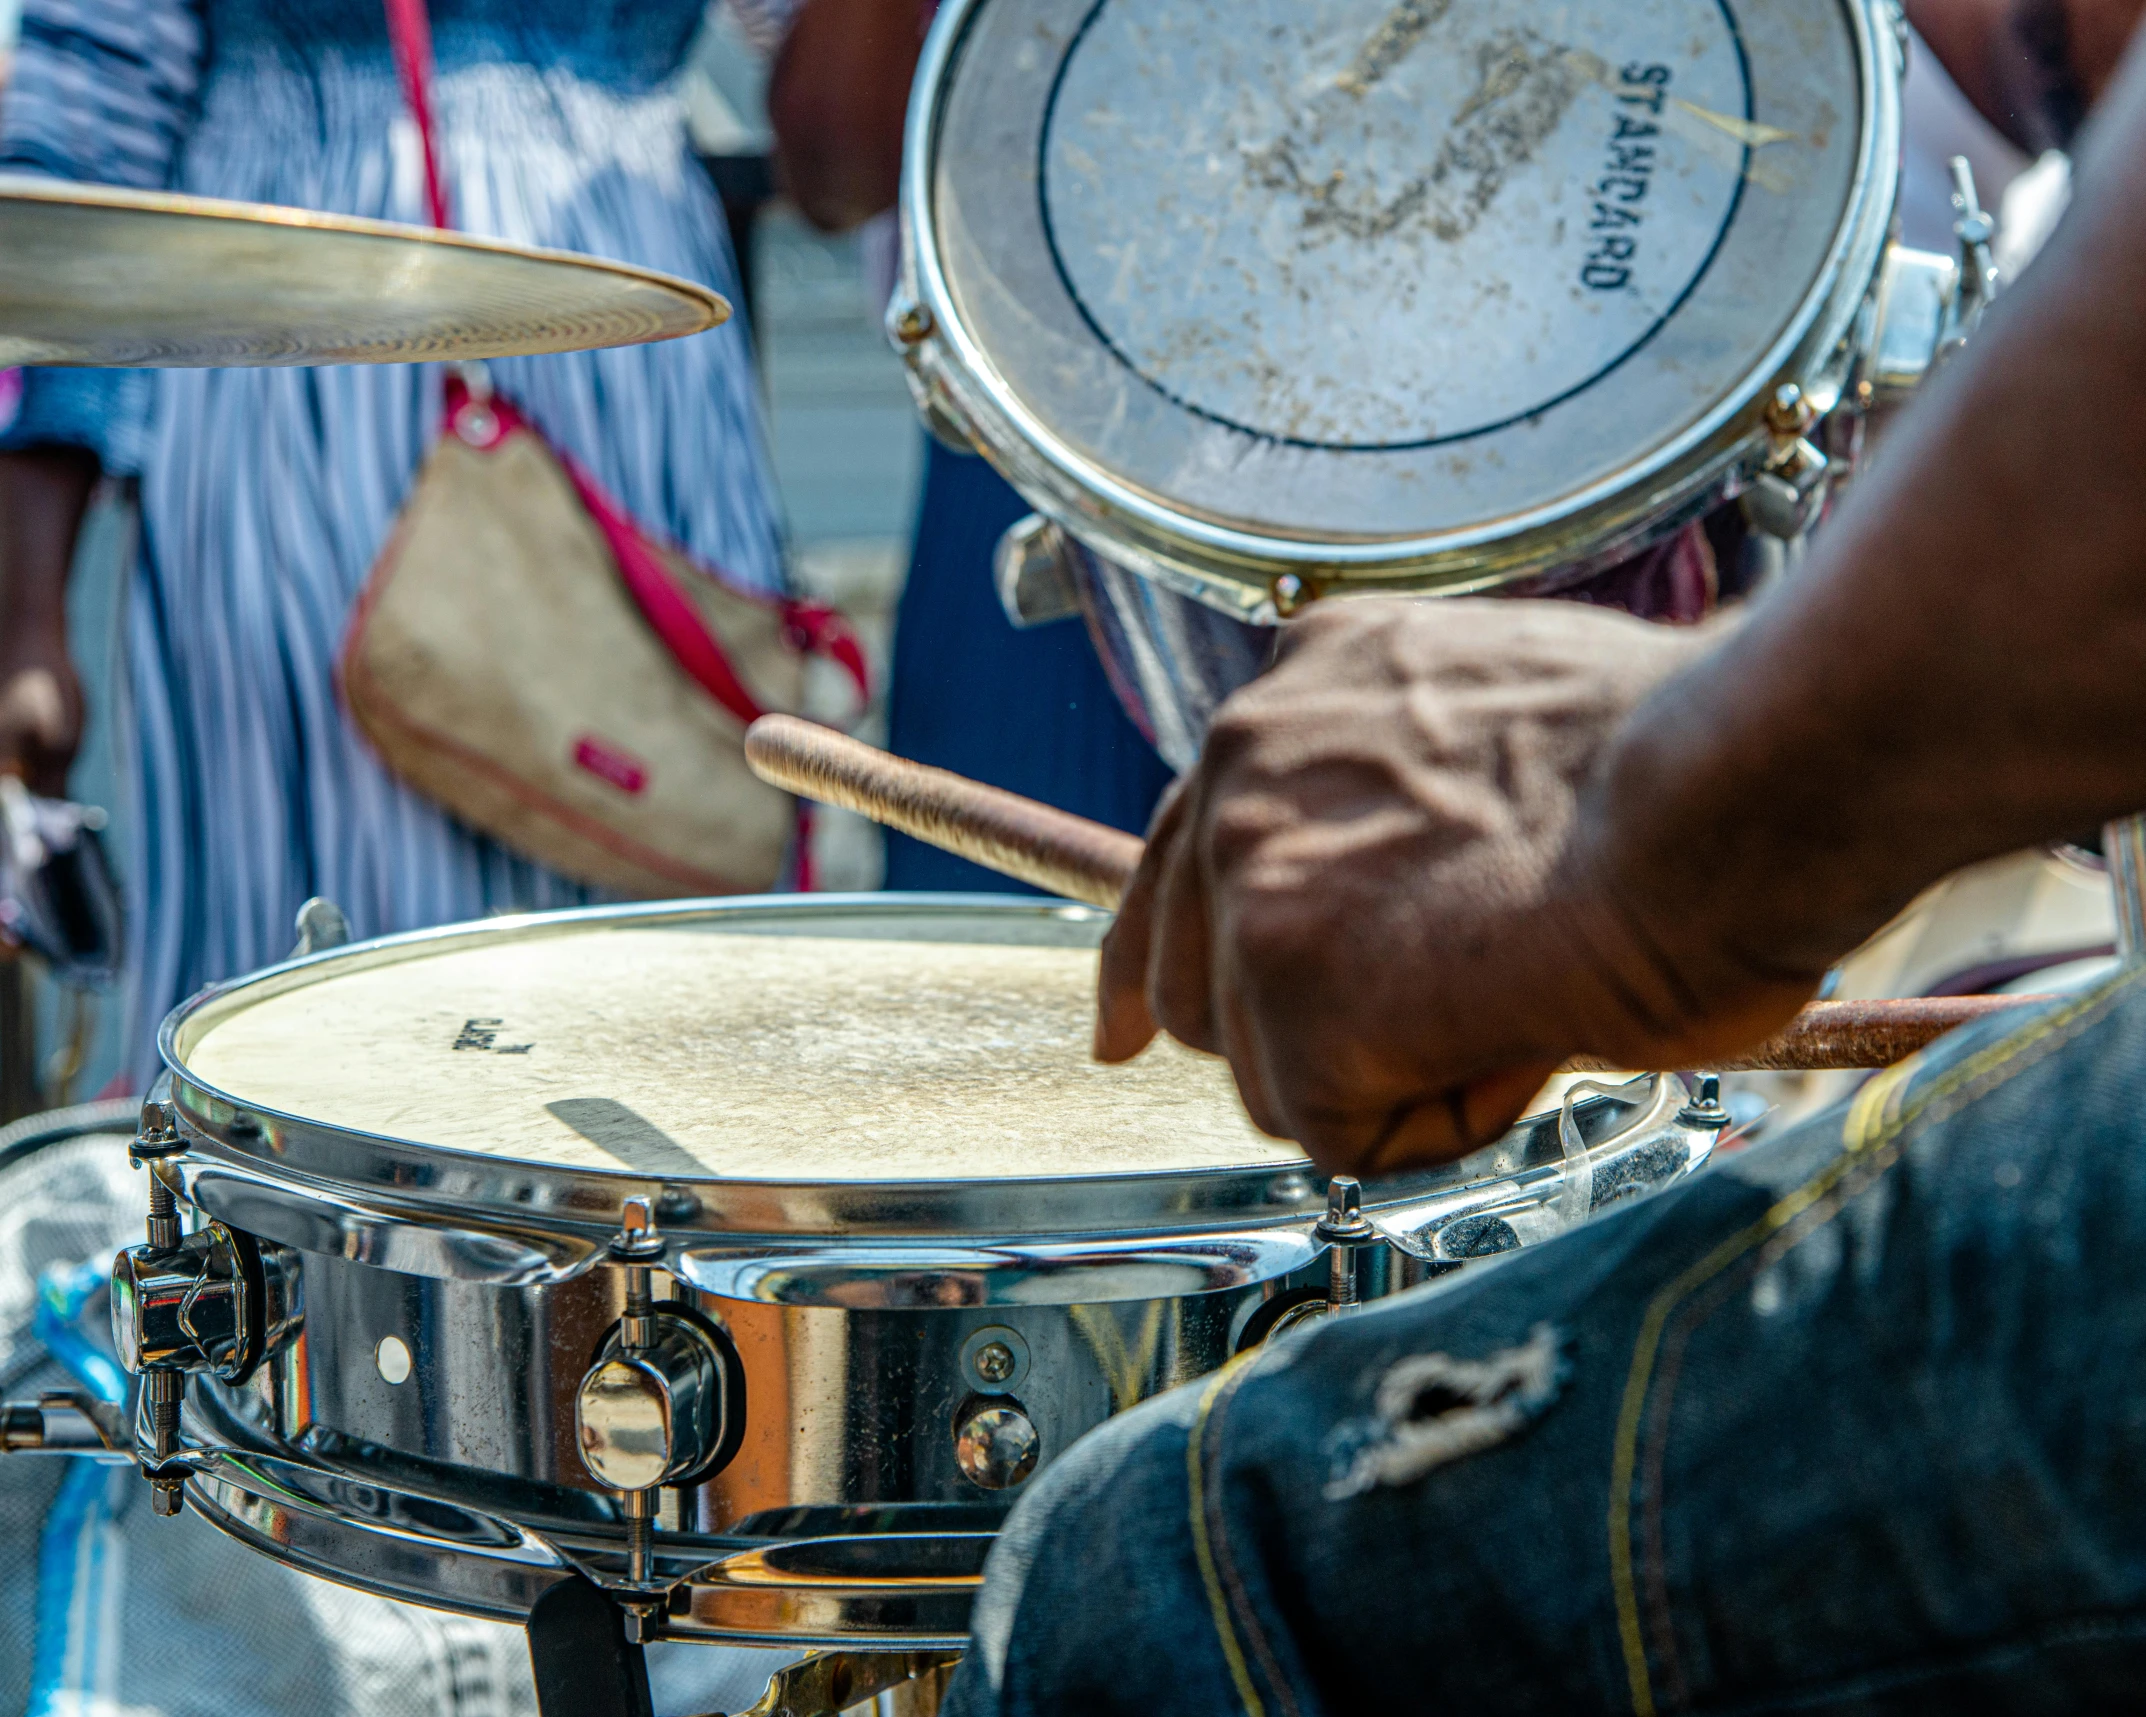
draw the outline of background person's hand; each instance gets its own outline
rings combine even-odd
[[[1382,1170],[1455,1156],[1502,1131],[1565,1056],[1593,1051],[1635,1068],[1691,1066],[1694,1051],[1746,1044],[1787,1020],[1819,977],[1746,976],[1716,951],[1679,948],[1676,907],[1618,869],[1604,805],[1589,790],[1608,735],[1659,683],[1707,648],[1720,626],[1674,630],[1570,602],[1348,601],[1327,605],[1286,628],[1275,668],[1222,706],[1199,761],[1158,810],[1144,860],[1104,948],[1096,1052],[1107,1061],[1136,1055],[1159,1027],[1189,1045],[1228,1056],[1251,1117],[1267,1132],[1299,1140],[1326,1169]]]
[[[64,636],[45,628],[0,640],[0,773],[18,774],[33,792],[57,799],[66,796],[68,774],[81,742],[85,715],[83,691]]]
[[[55,447],[0,453],[0,772],[18,774],[35,793],[64,798],[68,772],[79,747],[85,722],[84,694],[67,645],[66,589],[77,536],[98,475],[97,460],[81,450]]]

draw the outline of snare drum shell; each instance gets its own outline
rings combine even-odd
[[[656,1294],[698,1312],[736,1355],[743,1389],[726,1404],[741,1433],[728,1460],[660,1493],[656,1558],[677,1594],[667,1627],[686,1636],[799,1643],[957,1644],[989,1536],[1025,1483],[1113,1413],[1211,1371],[1274,1327],[1275,1313],[1328,1291],[1322,1188],[1301,1159],[1141,1174],[890,1184],[674,1180],[404,1142],[242,1102],[191,1070],[203,1034],[258,1001],[472,947],[541,947],[549,937],[583,980],[573,938],[653,927],[842,936],[872,925],[894,938],[1092,947],[1106,919],[1088,909],[1041,901],[819,897],[605,908],[387,939],[289,963],[187,1004],[164,1031],[182,1151],[155,1168],[194,1212],[254,1236],[296,1309],[245,1384],[193,1378],[183,1429],[197,1507],[250,1544],[318,1573],[419,1602],[512,1618],[573,1568],[618,1579],[627,1537],[620,1497],[591,1478],[576,1443],[575,1395],[625,1310],[628,1270],[606,1250],[627,1199],[645,1197],[662,1227]],[[1370,1298],[1533,1239],[1704,1161],[1719,1123],[1684,1118],[1681,1086],[1665,1078],[1539,1116],[1472,1158],[1367,1186],[1365,1204],[1386,1240],[1355,1257],[1360,1293]]]

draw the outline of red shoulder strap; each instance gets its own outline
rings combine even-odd
[[[428,216],[434,227],[449,228],[453,225],[439,162],[431,93],[433,57],[426,0],[384,0],[392,50],[404,99],[416,126],[422,148]]]

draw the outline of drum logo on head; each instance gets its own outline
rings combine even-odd
[[[466,1020],[452,1044],[455,1051],[470,1050],[511,1055],[526,1055],[534,1048],[533,1043],[501,1044],[497,1040],[504,1026],[503,1018],[471,1018]]]
[[[1654,166],[1655,148],[1651,140],[1660,134],[1655,120],[1620,111],[1609,143],[1605,175],[1597,181],[1589,231],[1595,240],[1581,271],[1581,283],[1596,291],[1622,290],[1629,282],[1643,203]],[[1671,72],[1668,66],[1627,64],[1620,70],[1617,101],[1659,117]]]

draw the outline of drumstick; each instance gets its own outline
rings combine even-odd
[[[1061,896],[1115,910],[1141,858],[1144,844],[1138,837],[953,773],[900,758],[822,726],[793,716],[769,714],[751,724],[744,741],[748,764],[763,780],[798,795],[850,810],[969,860]]]
[[[958,774],[901,759],[820,725],[788,715],[767,715],[751,725],[745,739],[746,760],[761,779],[799,795],[843,807],[989,868],[1065,897],[1115,909],[1144,851],[1139,838]],[[1741,1055],[1715,1060],[1709,1070],[1826,1070],[1882,1067],[1904,1059],[1959,1025],[2039,998],[2018,995],[1812,1002],[1779,1034]],[[1612,1064],[1590,1056],[1568,1063],[1571,1070],[1606,1070]]]

